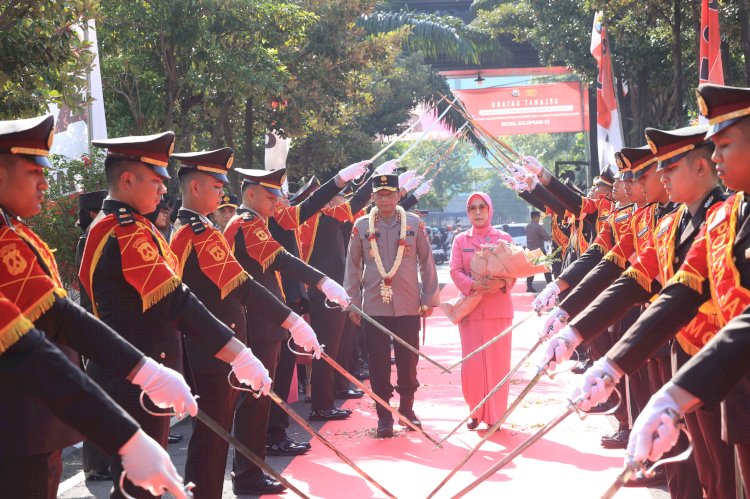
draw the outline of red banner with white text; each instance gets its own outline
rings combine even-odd
[[[474,119],[492,134],[498,136],[547,133],[574,132],[585,131],[586,122],[583,117],[582,92],[579,82],[562,82],[557,83],[465,90],[453,90],[453,94],[458,96]]]

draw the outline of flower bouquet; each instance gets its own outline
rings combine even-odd
[[[473,279],[485,279],[502,278],[507,280],[526,277],[540,273],[549,272],[552,255],[548,256],[538,249],[534,250],[529,250],[515,244],[503,241],[499,241],[495,244],[482,245],[480,250],[473,255],[470,262],[471,275]],[[482,300],[483,295],[473,290],[469,295],[460,294],[457,298],[440,304],[441,308],[452,323],[458,323],[471,313]]]

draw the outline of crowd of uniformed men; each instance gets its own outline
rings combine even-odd
[[[335,397],[361,398],[362,392],[336,380],[333,368],[321,358],[321,343],[331,357],[350,349],[361,316],[342,312],[352,302],[416,347],[420,320],[437,304],[438,283],[423,223],[407,210],[430,184],[406,196],[420,181],[410,172],[395,176],[396,160],[372,170],[368,161],[352,164],[321,185],[314,178],[290,197],[282,191],[286,171],[235,169],[244,177],[239,199],[225,193],[233,150],[173,153],[174,133],[93,141],[108,151],[104,166],[108,191],[82,195],[80,221],[84,233],[78,248],[81,306],[67,298],[52,250],[22,221],[42,210],[54,119],[48,117],[0,122],[0,493],[1,497],[55,498],[61,471],[61,449],[85,437],[91,462],[96,462],[96,448],[111,458],[112,497],[123,497],[118,484],[124,472],[124,490],[138,498],[167,491],[184,498],[183,483],[164,450],[169,436],[169,414],[192,415],[202,409],[260,456],[304,454],[310,447],[287,436],[288,415],[265,396],[272,387],[283,400],[288,397],[297,356],[286,344],[289,338],[313,357],[310,420],[344,420],[351,412],[334,407]],[[552,216],[553,241],[561,248],[561,269],[533,303],[538,311],[551,310],[540,333],[549,339],[543,360],[551,368],[578,353],[592,359],[570,396],[587,412],[611,407],[615,386],[623,396],[617,433],[601,438],[604,447],[625,448],[632,461],[645,464],[688,445],[679,424],[684,419],[694,450],[688,459],[663,467],[671,497],[734,498],[750,478],[750,318],[750,212],[744,192],[750,184],[750,89],[703,84],[698,90],[699,106],[708,123],[674,130],[645,129],[646,145],[617,152],[617,174],[603,172],[587,195],[559,181],[531,157],[516,168],[511,186],[529,203]],[[228,443],[197,421],[189,444],[185,478],[195,483],[197,497],[221,497]],[[373,392],[387,401],[392,397],[390,341],[369,323],[364,325]],[[232,476],[235,493],[277,493],[285,487],[235,451]],[[400,414],[416,426],[421,424],[413,409],[417,355],[396,347]],[[168,223],[175,197],[165,197],[168,159],[177,159],[181,203],[174,226]],[[379,406],[377,437],[393,436],[393,415]],[[234,389],[227,379],[253,387],[261,396]],[[652,484],[654,477],[641,475],[634,485]],[[365,175],[357,190],[346,188]]]
[[[286,171],[236,169],[243,177],[240,200],[224,193],[233,159],[231,148],[173,154],[173,132],[93,141],[93,145],[107,149],[104,171],[108,190],[81,194],[79,222],[83,231],[76,253],[82,304],[71,301],[60,279],[53,251],[23,221],[42,210],[54,125],[52,115],[38,118],[0,122],[0,311],[0,375],[3,381],[0,406],[0,497],[55,498],[62,470],[61,449],[85,438],[84,466],[91,477],[113,479],[112,497],[147,497],[167,491],[184,498],[183,482],[166,453],[171,415],[199,414],[195,394],[200,396],[200,410],[231,432],[257,456],[304,454],[311,445],[287,437],[288,414],[270,403],[271,382],[282,401],[288,397],[297,355],[286,344],[288,339],[313,357],[311,421],[345,420],[352,412],[334,407],[334,398],[362,398],[363,392],[334,380],[333,368],[321,361],[321,342],[331,358],[338,355],[350,299],[342,285],[347,264],[358,307],[384,321],[410,316],[408,323],[391,325],[395,332],[417,347],[418,318],[437,304],[437,279],[423,224],[395,204],[412,205],[431,187],[412,171],[394,175],[398,161],[385,162],[371,172],[369,160],[349,165],[321,186],[314,178],[291,197],[282,192]],[[196,497],[220,498],[229,443],[197,421],[188,446],[185,480],[197,484]],[[237,494],[279,493],[286,488],[241,453],[234,452],[232,479]],[[373,197],[380,212],[376,234],[363,229],[362,237],[374,242],[367,256],[346,262],[347,231]],[[416,354],[396,350],[401,415],[421,426],[412,406],[416,389]],[[370,372],[379,397],[390,400],[390,349],[382,349],[370,355]],[[377,265],[392,269],[387,277],[397,295],[417,296],[417,303],[407,311],[404,299],[372,308],[374,279],[383,283]],[[177,177],[182,201],[173,226],[169,220],[177,198],[166,194],[169,158],[179,161]],[[391,413],[379,415],[377,437],[393,436]],[[256,394],[236,389],[237,384],[248,384]],[[357,178],[359,189],[348,189]],[[394,264],[396,252],[405,258]],[[301,315],[309,312],[311,326]],[[408,221],[408,234],[399,234]],[[78,367],[86,360],[85,375]]]

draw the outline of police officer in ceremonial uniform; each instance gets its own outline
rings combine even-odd
[[[342,223],[354,221],[354,216],[369,203],[372,192],[372,184],[368,177],[349,201],[334,205],[329,205],[305,222],[299,230],[300,250],[302,260],[324,273],[339,284],[343,283],[346,260],[345,242],[341,230]],[[339,309],[332,309],[326,306],[324,295],[316,289],[309,289],[311,323],[314,329],[321,332],[320,341],[326,345],[326,350],[334,359],[338,356],[346,314]],[[334,409],[334,369],[323,361],[314,360],[312,371],[312,403],[310,411],[311,420]],[[382,164],[375,169],[373,176],[392,173],[398,163],[395,159]],[[364,392],[350,390],[342,395],[346,398],[361,398]]]
[[[682,203],[675,212],[663,218],[653,234],[649,250],[640,253],[637,261],[605,292],[557,336],[564,338],[574,333],[580,338],[589,340],[601,331],[605,325],[625,313],[630,303],[648,301],[675,273],[685,258],[710,208],[724,200],[711,157],[714,145],[705,139],[707,126],[692,126],[670,131],[647,129],[646,136],[659,160],[657,171],[661,173],[663,183],[668,187],[671,201]],[[720,419],[718,411],[700,411],[688,417],[688,428],[693,436],[694,456],[702,488],[706,490],[709,497],[730,498],[735,496],[731,449],[720,441]],[[683,329],[671,345],[671,361],[665,363],[661,355],[654,355],[649,364],[654,393],[670,379],[672,372],[686,362],[718,328],[716,317],[708,302],[692,319],[691,323]],[[644,332],[639,320],[598,364],[609,366],[609,359],[616,358],[630,374],[649,357],[641,355],[651,349],[633,345],[638,342],[631,339],[634,330]],[[626,343],[630,352],[627,356],[621,354]],[[670,483],[670,490],[677,490],[677,485]],[[683,471],[680,483],[685,483]]]
[[[109,397],[106,393],[67,358],[65,354],[50,341],[25,318],[15,304],[0,294],[0,382],[3,386],[18,385],[23,393],[36,398],[56,417],[78,431],[109,455],[120,454],[130,477],[141,486],[150,488],[155,495],[165,489],[181,499],[186,497],[182,481],[165,451],[139,428],[138,424]],[[14,456],[10,458],[0,458],[0,493],[1,497],[56,498],[62,464],[56,456],[52,461],[57,462],[55,471],[49,469],[50,458]],[[34,431],[38,429],[19,427],[16,431]]]
[[[420,316],[428,316],[439,303],[439,289],[435,265],[423,223],[417,215],[405,211],[399,206],[398,177],[394,175],[377,175],[372,178],[375,206],[368,215],[356,220],[349,244],[344,284],[355,305],[413,346],[418,349]],[[390,400],[393,390],[390,380],[390,338],[367,322],[364,326],[370,358],[370,379],[373,392],[386,401]],[[416,425],[422,425],[413,410],[414,396],[419,385],[416,369],[418,356],[398,344],[394,344],[397,373],[397,390],[400,395],[400,413]],[[380,438],[393,437],[392,413],[377,405],[378,425],[376,435]],[[355,324],[361,324],[361,317],[352,311],[350,317]]]
[[[747,160],[750,143],[747,138],[750,131],[750,89],[705,84],[699,87],[699,106],[711,125],[706,136],[716,145],[712,158],[716,162],[718,174],[728,188],[736,190],[726,201],[711,208],[682,265],[639,321],[608,355],[608,367],[614,367],[613,373],[626,372],[640,356],[647,355],[676,333],[691,333],[684,326],[696,319],[710,297],[720,327],[728,324],[750,305],[750,238],[749,213],[745,191],[750,189]],[[628,450],[637,459],[658,456],[673,445],[678,434],[673,423],[668,424],[662,416],[666,413],[675,418],[683,411],[694,409],[697,404],[696,396],[714,406],[726,394],[721,406],[722,418],[722,439],[734,447],[743,479],[746,483],[750,474],[750,426],[747,415],[750,410],[750,379],[746,376],[739,380],[733,363],[720,364],[713,360],[705,371],[695,369],[699,362],[688,361],[689,374],[679,374],[653,397],[634,425]],[[720,343],[711,343],[711,352],[744,325],[742,316],[722,337]],[[593,399],[598,398],[601,391],[582,386],[583,393]],[[707,394],[713,385],[722,387],[717,393]],[[661,437],[654,439],[653,434],[658,429]],[[599,379],[605,373],[592,373]],[[735,384],[731,391],[726,387]]]
[[[282,227],[294,228],[302,218],[300,206],[277,209],[282,185],[285,179],[285,168],[273,171],[244,169],[236,170],[245,176],[242,186],[242,203],[236,215],[226,227],[225,236],[242,267],[261,284],[278,297],[283,297],[277,272],[288,275],[322,291],[328,299],[344,307],[348,305],[348,298],[342,287],[321,273],[290,254],[270,233],[267,225],[269,218],[277,216],[277,220]],[[266,399],[246,396],[241,400],[235,416],[235,435],[259,456],[264,457],[270,402]],[[247,315],[249,343],[272,375],[277,367],[280,350],[288,337],[286,330],[265,316]],[[278,493],[284,490],[283,485],[264,474],[260,469],[248,460],[235,452],[233,470],[233,486],[236,494],[251,493],[255,494]],[[366,167],[358,164],[344,169],[339,175],[346,173],[346,180],[360,176]]]
[[[248,335],[245,313],[253,316],[264,315],[270,321],[290,330],[296,343],[308,351],[320,348],[313,331],[305,321],[287,307],[265,288],[252,279],[236,260],[221,231],[208,222],[206,215],[216,211],[224,185],[228,183],[226,175],[234,158],[232,149],[224,148],[219,150],[173,154],[172,157],[181,161],[178,177],[183,198],[183,204],[178,213],[178,230],[173,234],[171,245],[180,262],[179,267],[183,281],[215,316],[232,329],[239,340],[246,344]],[[236,403],[240,392],[230,387],[226,379],[231,370],[226,364],[205,354],[199,343],[187,337],[186,346],[197,394],[200,398],[201,408],[227,430],[231,431]],[[186,465],[186,480],[200,484],[200,497],[221,499],[228,444],[205,425],[197,421],[188,446],[188,455]]]
[[[52,141],[54,122],[52,115],[25,120],[0,122],[0,271],[0,293],[9,299],[26,319],[33,320],[36,328],[45,332],[63,350],[71,365],[79,366],[79,353],[105,364],[109,375],[140,386],[161,407],[174,407],[179,411],[195,412],[195,403],[180,375],[168,369],[157,371],[151,368],[155,363],[109,328],[68,299],[63,288],[52,251],[21,219],[35,215],[40,211],[47,185],[43,168],[51,166],[47,158]],[[6,385],[0,397],[0,473],[10,473],[2,477],[2,485],[16,492],[7,497],[55,497],[61,471],[61,449],[82,439],[77,432],[50,412],[44,400],[27,394],[23,384]],[[119,439],[124,435],[115,431],[114,439]],[[68,422],[74,411],[65,413]],[[16,337],[23,331],[16,329]]]
[[[213,214],[213,219],[219,228],[219,229],[223,231],[231,218],[236,214],[237,207],[239,206],[239,200],[237,196],[230,194],[223,194],[219,206]]]
[[[262,365],[249,349],[235,338],[231,329],[216,319],[179,279],[177,259],[162,236],[141,213],[153,213],[166,189],[162,183],[168,176],[166,167],[174,142],[174,133],[166,132],[161,134],[93,141],[94,146],[108,148],[104,167],[110,194],[103,204],[101,213],[90,227],[79,274],[83,289],[88,295],[95,313],[124,337],[161,363],[150,366],[155,373],[161,372],[165,366],[180,370],[182,358],[182,333],[201,345],[206,353],[232,365],[232,371],[240,381],[257,389],[270,386],[270,379]],[[147,400],[141,405],[139,390],[113,377],[102,363],[92,357],[89,364],[89,374],[139,422],[146,432],[162,445],[166,447],[169,428],[169,417],[151,414],[161,411]],[[114,482],[119,483],[122,467],[119,459],[113,459],[111,466]],[[126,492],[137,497],[148,497],[146,491],[132,486],[126,478]],[[112,497],[121,497],[118,489]]]

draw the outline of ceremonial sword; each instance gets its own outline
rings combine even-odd
[[[496,336],[467,355],[452,365],[448,367],[446,372],[450,372],[450,370],[476,355],[498,341],[511,332],[516,328],[525,322],[533,316],[533,314],[529,314],[524,318],[517,322],[511,325],[501,332]]]
[[[214,432],[221,438],[231,445],[267,474],[274,478],[302,499],[311,499],[306,494],[301,491],[275,470],[243,443],[228,432],[202,409],[198,408],[197,418]],[[159,413],[151,411],[146,407],[143,399],[146,392],[141,392],[140,401],[142,408],[148,413],[154,416],[166,417],[177,416],[175,413]],[[122,488],[123,480],[121,477],[121,492],[125,495],[126,499],[131,499],[124,492]],[[185,489],[189,492],[189,486],[193,484],[187,484]]]
[[[371,477],[332,444],[329,440],[324,437],[303,418],[285,401],[277,394],[273,390],[269,390],[267,395],[286,413],[293,419],[304,429],[319,440],[343,461],[367,481],[389,497],[395,499],[396,497],[375,480]],[[230,386],[235,389],[252,393],[257,399],[260,395],[259,392],[233,384],[230,382]]]
[[[454,495],[454,499],[462,497],[473,489],[500,469],[504,467],[524,451],[544,436],[572,413],[579,411],[578,407],[585,398],[583,394],[572,400],[568,399],[568,403],[565,410],[522,443],[468,486],[461,490],[458,494]],[[616,407],[607,412],[595,414],[602,416],[611,414],[618,409],[622,400],[620,393],[615,389],[620,399]],[[605,385],[613,386],[614,382],[610,377],[605,375],[604,378]]]
[[[348,306],[342,309],[344,311],[354,311],[363,318],[379,330],[387,335],[413,353],[423,358],[443,371],[450,373],[450,369],[447,368],[438,363],[414,347],[368,315],[360,308],[350,302]],[[325,305],[329,308],[341,308],[340,305],[336,304],[332,306],[326,301]]]
[[[537,348],[544,342],[544,338],[540,338],[537,342],[527,353],[509,372],[487,395],[483,398],[457,426],[440,441],[442,443],[450,437],[480,409],[519,369],[530,357]]]
[[[623,486],[628,482],[637,471],[642,471],[646,477],[651,477],[659,466],[684,461],[689,457],[693,450],[692,437],[683,423],[677,425],[686,434],[689,443],[687,449],[678,455],[659,460],[646,470],[644,463],[636,461],[629,455],[625,466],[614,481],[600,499],[611,499],[619,490]]]

